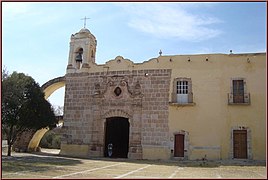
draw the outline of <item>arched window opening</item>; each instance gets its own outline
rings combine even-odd
[[[82,62],[83,58],[83,48],[79,48],[79,49],[76,53],[75,59],[76,63],[77,70],[78,69],[82,68],[81,67]]]
[[[94,58],[94,51],[92,49],[91,54],[91,58]]]

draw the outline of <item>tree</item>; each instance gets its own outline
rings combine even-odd
[[[8,149],[8,156],[11,156],[11,148],[17,137],[25,131],[30,129],[37,130],[48,126],[51,128],[55,127],[57,123],[51,104],[44,98],[44,94],[41,90],[40,86],[35,82],[33,78],[22,73],[13,72],[11,75],[7,75],[6,77],[2,79],[2,128],[7,135]]]

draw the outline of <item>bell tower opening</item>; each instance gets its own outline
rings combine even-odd
[[[76,60],[76,68],[79,69],[81,68],[81,66],[83,59],[83,48],[79,48],[79,49],[76,53],[75,62]]]
[[[95,63],[97,41],[95,37],[88,29],[84,28],[82,28],[79,32],[71,35],[70,48],[69,53],[69,57],[67,69],[70,69],[70,71],[71,72],[73,72],[72,68],[73,69],[77,70],[85,68],[89,68],[91,63]]]
[[[109,156],[108,151],[108,145],[111,144],[112,144],[112,154],[110,157],[115,158],[128,158],[129,144],[129,122],[127,118],[119,117],[112,117],[106,119],[105,130],[105,144],[104,157],[109,157]]]

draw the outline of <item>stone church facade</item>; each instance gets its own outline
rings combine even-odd
[[[95,64],[95,58],[97,42],[95,36],[87,29],[83,28],[77,33],[71,36],[69,59],[65,79],[64,125],[62,130],[61,155],[84,157],[108,157],[108,144],[113,144],[113,157],[137,159],[176,159],[180,160],[189,159],[195,160],[204,158],[209,159],[255,159],[264,160],[266,149],[266,100],[266,53],[236,54],[217,54],[161,56],[142,63],[135,63],[120,56],[101,65]]]

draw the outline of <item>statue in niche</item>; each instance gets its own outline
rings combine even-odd
[[[141,94],[141,86],[139,82],[137,82],[134,88],[134,95],[138,95]]]
[[[98,83],[95,84],[95,89],[94,93],[95,95],[99,95],[100,93],[100,84]]]

